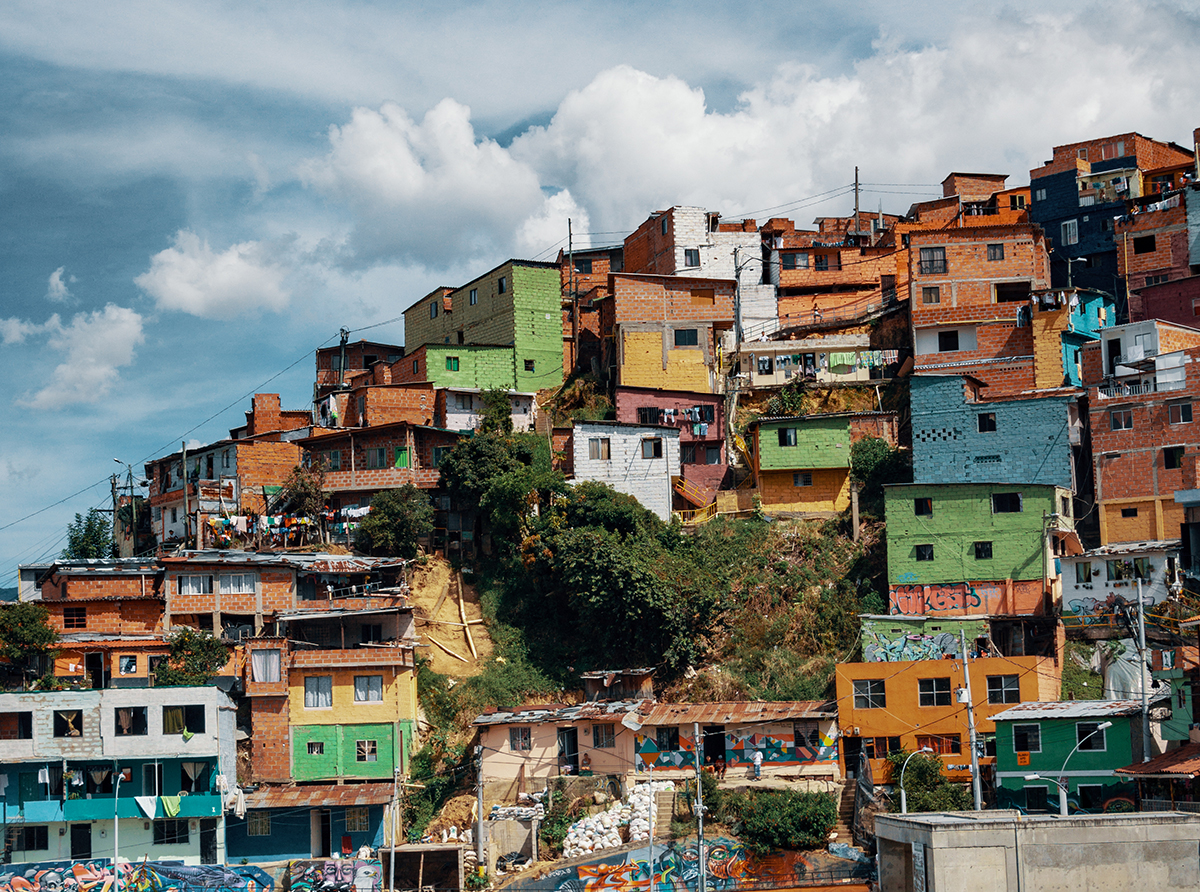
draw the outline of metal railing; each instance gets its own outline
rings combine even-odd
[[[1168,812],[1172,811],[1200,813],[1200,802],[1173,802],[1169,800],[1155,799],[1141,799],[1141,812]]]
[[[1116,383],[1109,385],[1102,385],[1098,387],[1099,395],[1104,398],[1119,398],[1147,394],[1157,392],[1170,392],[1184,389],[1187,381],[1176,381],[1172,380],[1162,381],[1156,379],[1142,383]]]
[[[684,526],[694,526],[702,524],[710,520],[717,515],[717,506],[715,501],[705,507],[692,510],[673,511],[673,515],[681,521]]]

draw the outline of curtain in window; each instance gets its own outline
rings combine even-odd
[[[184,710],[182,706],[167,706],[163,708],[163,734],[180,734],[185,730]]]
[[[382,676],[355,676],[355,689],[354,700],[360,702],[382,700]]]
[[[252,677],[255,682],[280,682],[280,651],[276,649],[258,649],[251,652],[251,659]]]
[[[92,781],[97,787],[102,786],[106,781],[110,773],[110,769],[90,769],[89,774]]]
[[[305,678],[305,708],[330,708],[332,704],[332,692],[331,677],[322,676]]]
[[[132,732],[133,716],[133,712],[132,708],[125,707],[116,709],[116,716],[119,734],[127,735]]]

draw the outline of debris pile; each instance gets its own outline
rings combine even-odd
[[[583,819],[570,825],[564,842],[563,857],[574,857],[603,849],[615,847],[627,842],[647,841],[650,837],[650,821],[653,798],[651,792],[674,791],[674,784],[668,781],[640,783],[635,786],[627,800],[615,804],[603,812]]]

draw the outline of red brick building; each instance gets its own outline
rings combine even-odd
[[[617,246],[574,250],[570,255],[565,251],[560,252],[558,259],[560,269],[562,294],[563,360],[564,377],[569,376],[572,371],[599,374],[603,351],[599,301],[609,296],[608,275],[624,271],[623,246]]]
[[[354,375],[370,370],[378,361],[390,365],[406,355],[404,346],[361,340],[354,343],[347,343],[344,348],[340,345],[318,349],[316,355],[315,399],[319,400],[347,383]]]
[[[1155,195],[1129,203],[1131,213],[1116,220],[1114,224],[1118,271],[1125,283],[1129,296],[1130,318],[1134,321],[1157,317],[1150,314],[1144,305],[1143,292],[1156,286],[1190,277],[1195,269],[1200,269],[1199,257],[1191,257],[1188,220],[1190,203],[1195,225],[1200,223],[1200,184],[1180,190]],[[1174,319],[1184,324],[1192,324],[1189,317]]]

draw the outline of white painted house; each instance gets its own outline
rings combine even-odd
[[[1081,554],[1060,556],[1063,618],[1065,624],[1087,625],[1106,622],[1116,609],[1125,602],[1136,604],[1138,584],[1141,580],[1144,602],[1148,608],[1161,603],[1179,591],[1181,541],[1174,539],[1110,544]]]
[[[441,426],[449,430],[460,431],[469,431],[477,428],[483,412],[482,390],[478,388],[444,388],[444,417]],[[535,393],[530,392],[510,391],[508,395],[512,409],[511,417],[514,431],[526,432],[534,430],[536,415]]]
[[[623,423],[614,421],[585,422],[577,421],[574,426],[573,443],[574,479],[578,481],[592,480],[608,484],[618,491],[634,496],[644,506],[666,521],[671,519],[672,493],[672,477],[680,475],[680,433],[678,428]]]

